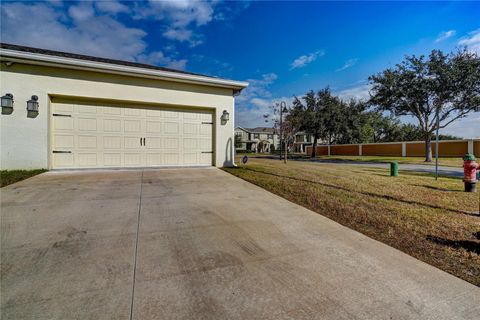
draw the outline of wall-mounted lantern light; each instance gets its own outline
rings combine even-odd
[[[222,114],[221,120],[224,122],[227,122],[229,119],[229,112],[228,114],[227,110],[224,110]]]
[[[13,106],[14,102],[13,99],[13,95],[9,93],[7,93],[7,94],[1,97],[1,102],[2,114],[11,114],[13,111]]]
[[[30,100],[27,101],[27,116],[30,117],[35,117],[38,115],[38,111],[39,107],[38,98],[36,95],[32,95]]]

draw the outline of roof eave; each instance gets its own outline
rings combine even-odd
[[[4,49],[0,49],[0,61],[6,61],[17,62],[48,66],[69,68],[73,69],[93,71],[133,76],[146,78],[150,78],[203,85],[217,87],[233,89],[234,94],[238,94],[240,91],[248,86],[248,82],[237,81],[225,79],[215,78],[204,76],[179,73],[128,66],[118,65],[100,62],[82,60],[64,57],[51,56],[49,55]]]

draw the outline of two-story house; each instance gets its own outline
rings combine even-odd
[[[273,151],[279,147],[279,136],[275,132],[275,128],[261,127],[251,128],[235,127],[236,145],[236,151],[246,151],[261,152],[261,153]]]

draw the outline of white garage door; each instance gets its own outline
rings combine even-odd
[[[213,153],[212,134],[213,120],[211,111],[188,110],[151,107],[142,107],[94,104],[54,102],[51,109],[51,163],[53,168],[93,168],[126,167],[183,166],[212,166]]]

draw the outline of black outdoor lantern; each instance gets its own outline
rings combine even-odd
[[[39,103],[38,102],[38,96],[34,95],[32,95],[30,100],[27,101],[27,111],[29,115],[34,115],[38,114]]]
[[[14,105],[13,95],[9,93],[7,93],[7,94],[1,97],[1,102],[2,114],[11,114],[13,111],[13,103]]]
[[[221,116],[222,121],[227,122],[229,119],[229,112],[228,114],[227,110],[224,110],[222,114],[222,118]]]

